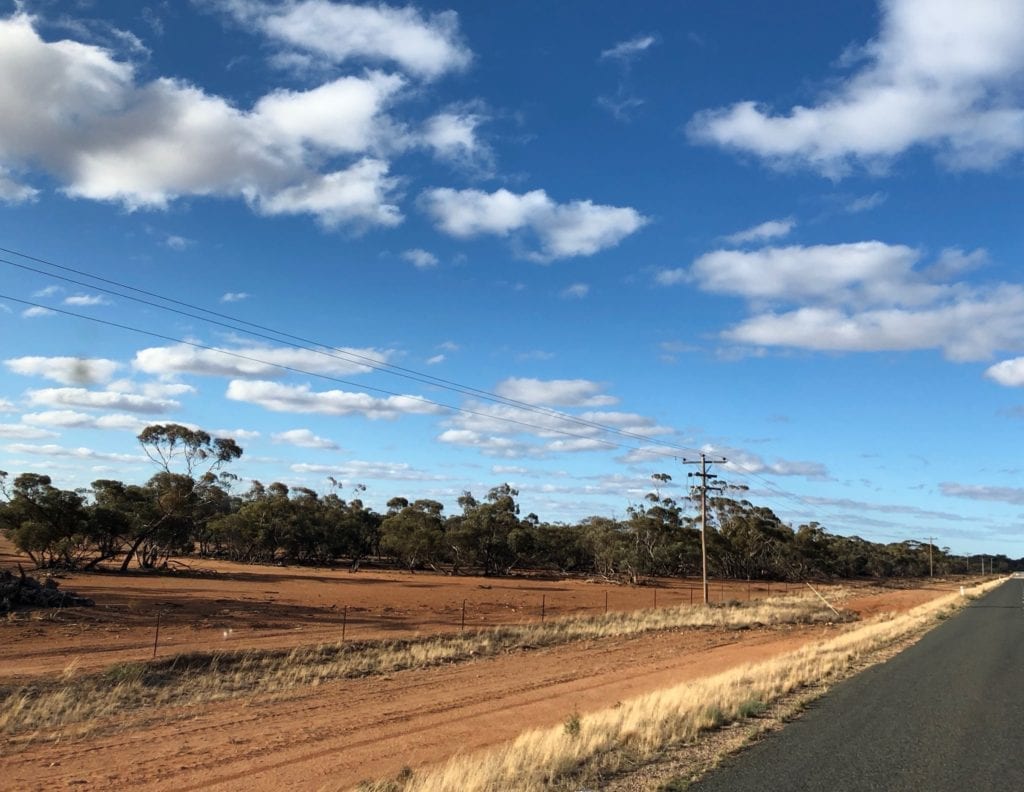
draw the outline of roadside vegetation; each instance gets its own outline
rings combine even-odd
[[[873,653],[925,631],[963,605],[966,599],[954,594],[924,604],[897,617],[882,616],[837,636],[765,662],[743,666],[719,675],[658,691],[589,714],[571,713],[564,724],[551,728],[529,730],[507,745],[481,754],[456,756],[441,766],[417,772],[404,772],[400,778],[361,785],[362,792],[485,792],[498,789],[515,789],[520,792],[601,787],[602,782],[628,769],[644,765],[711,730],[757,715],[769,704],[802,689],[835,679]],[[974,590],[978,594],[1002,582],[994,580]]]
[[[705,607],[682,606],[594,616],[552,619],[547,622],[409,640],[327,644],[284,651],[249,651],[209,654],[187,654],[160,661],[119,664],[100,674],[75,675],[72,668],[62,679],[0,689],[0,732],[12,736],[28,732],[68,736],[78,724],[84,733],[102,719],[141,709],[160,710],[163,717],[172,716],[164,708],[197,704],[249,695],[282,693],[342,679],[452,663],[514,651],[523,651],[591,639],[637,635],[660,630],[707,628],[734,629],[853,620],[849,613],[839,616],[810,592],[798,595]],[[842,597],[843,590],[833,590],[833,596]]]
[[[40,568],[81,569],[167,566],[176,557],[195,555],[252,563],[347,564],[355,568],[367,560],[407,569],[497,575],[523,570],[579,574],[632,582],[654,577],[700,575],[701,561],[699,521],[691,491],[672,490],[671,475],[653,473],[651,493],[628,508],[624,519],[593,515],[573,524],[551,523],[534,514],[520,515],[517,490],[505,484],[494,487],[481,499],[466,491],[458,500],[459,513],[446,514],[440,501],[391,497],[383,514],[367,506],[362,499],[366,488],[327,478],[327,492],[256,481],[244,492],[236,491],[238,480],[226,468],[244,452],[234,441],[175,424],[150,425],[137,438],[158,471],[142,485],[101,478],[84,490],[60,490],[45,473],[0,474],[0,530]],[[885,545],[831,533],[815,522],[790,527],[769,509],[737,497],[709,498],[708,571],[712,577],[755,580],[800,581],[813,578],[914,577],[972,572],[970,560],[951,556],[947,550],[910,540]],[[998,556],[989,564],[992,572],[1007,572],[1018,563]]]

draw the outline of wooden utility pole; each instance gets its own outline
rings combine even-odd
[[[929,543],[929,576],[932,577],[934,576],[933,563],[933,543],[936,537],[928,537]]]
[[[684,464],[696,464],[700,466],[700,472],[688,473],[688,477],[696,477],[700,479],[699,485],[701,500],[701,540],[703,601],[706,606],[709,602],[709,592],[707,574],[706,532],[707,526],[707,490],[721,492],[725,491],[722,487],[714,486],[714,475],[708,472],[708,464],[723,464],[728,460],[723,457],[719,459],[708,459],[706,454],[702,452],[699,460],[682,460]]]

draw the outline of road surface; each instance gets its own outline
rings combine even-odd
[[[770,737],[733,757],[702,781],[691,786],[692,792],[806,791],[861,792],[872,790],[927,792],[1024,789],[1024,763],[1020,760],[1024,739],[1024,579],[1011,579],[939,626],[901,654],[842,683],[812,705],[803,716]]]

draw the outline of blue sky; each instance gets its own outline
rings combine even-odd
[[[687,459],[703,451],[730,459],[720,473],[795,525],[809,520],[878,541],[934,538],[955,552],[1024,554],[1019,442],[1024,412],[1024,283],[1019,215],[1024,127],[1024,3],[1019,0],[838,2],[823,16],[818,3],[550,3],[363,5],[324,1],[0,2],[0,243],[0,338],[0,469],[49,472],[61,487],[112,477],[141,482],[153,472],[133,437],[148,422],[179,422],[236,437],[246,452],[235,473],[324,490],[331,475],[379,508],[393,495],[439,498],[452,510],[458,495],[507,481],[520,488],[522,509],[552,521],[623,513],[650,489],[650,474],[667,471],[683,489]]]

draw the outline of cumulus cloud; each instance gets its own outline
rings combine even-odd
[[[258,380],[232,380],[229,384],[226,394],[228,399],[256,404],[271,411],[301,413],[317,413],[333,415],[360,415],[372,419],[394,419],[404,414],[440,414],[448,411],[444,408],[412,395],[401,395],[378,398],[367,394],[337,390],[313,391],[309,385],[287,385],[275,382]]]
[[[999,362],[986,370],[985,376],[1001,385],[1009,387],[1019,387],[1024,386],[1024,357],[1019,357]]]
[[[58,433],[29,425],[21,424],[0,423],[0,438],[4,438],[24,440],[31,440],[57,437]]]
[[[410,6],[400,8],[386,5],[367,6],[318,0],[301,0],[282,5],[250,0],[227,0],[221,3],[241,21],[255,25],[267,36],[288,47],[326,58],[337,65],[352,61],[395,63],[406,72],[424,79],[433,79],[446,73],[467,68],[473,55],[461,40],[457,14],[451,10],[428,15]]]
[[[0,167],[0,203],[9,204],[18,204],[31,202],[37,199],[39,194],[39,190],[24,184],[20,184],[12,178],[6,168]]]
[[[318,436],[307,428],[290,430],[272,434],[271,439],[276,443],[288,444],[306,448],[336,450],[340,447],[331,440]]]
[[[402,258],[411,263],[419,269],[429,269],[437,266],[439,262],[438,258],[433,254],[425,250],[416,248],[418,249],[410,249],[405,251],[401,254]]]
[[[0,102],[6,111],[0,119],[0,167],[41,167],[61,182],[70,196],[117,202],[130,209],[163,208],[180,196],[239,197],[264,214],[312,214],[326,225],[393,226],[402,218],[389,196],[396,183],[388,174],[388,163],[377,156],[365,156],[341,170],[325,171],[322,165],[341,154],[363,155],[387,149],[394,132],[385,110],[404,83],[404,78],[370,71],[358,77],[344,77],[306,91],[279,91],[258,99],[250,109],[239,108],[184,81],[163,78],[141,83],[132,64],[118,60],[105,48],[70,40],[46,42],[37,34],[32,16],[19,12],[0,21],[0,71],[6,76],[0,88]]]
[[[645,225],[649,220],[632,208],[600,205],[588,200],[560,204],[552,200],[544,190],[534,190],[521,195],[502,188],[492,193],[471,189],[435,188],[422,193],[421,203],[443,232],[456,237],[465,238],[486,234],[501,236],[530,231],[541,245],[539,250],[528,254],[529,258],[543,262],[575,256],[588,256],[615,245]]]
[[[0,398],[0,413],[9,413],[17,411],[14,403],[4,398]]]
[[[21,312],[21,316],[29,319],[55,315],[55,312],[47,308],[39,306],[32,306]]]
[[[434,115],[426,121],[420,134],[420,140],[440,159],[476,171],[481,175],[489,174],[493,168],[494,152],[478,137],[477,128],[487,120],[483,114],[470,111],[451,110]]]
[[[425,362],[429,365],[436,365],[441,363],[446,360],[446,355],[442,353],[429,357]]]
[[[57,357],[28,356],[4,360],[4,364],[12,372],[27,376],[38,376],[68,385],[88,385],[109,382],[120,366],[118,362],[104,358],[92,359],[61,356]]]
[[[542,380],[531,378],[509,378],[498,383],[494,391],[502,397],[532,404],[554,406],[605,406],[617,403],[618,399],[603,393],[604,387],[599,383],[583,379],[568,379]]]
[[[298,473],[319,473],[357,481],[370,480],[430,481],[442,481],[444,477],[414,468],[406,463],[364,461],[360,460],[349,460],[335,465],[299,463],[291,465],[291,471]]]
[[[219,429],[211,431],[212,436],[219,438],[232,438],[238,440],[247,440],[256,439],[261,436],[261,432],[254,430],[248,430],[240,428],[232,430],[224,429]]]
[[[112,414],[97,416],[71,410],[53,410],[34,413],[29,413],[22,416],[22,422],[35,426],[47,426],[78,429],[85,428],[108,430],[124,430],[137,434],[152,422],[142,420],[136,416],[125,414]]]
[[[389,350],[378,350],[370,348],[324,348],[320,351],[287,347],[274,347],[258,345],[202,349],[186,344],[177,344],[172,346],[145,348],[136,353],[132,365],[137,370],[156,375],[190,374],[231,377],[281,377],[288,373],[284,367],[320,374],[343,375],[372,371],[365,361],[385,363],[394,354]]]
[[[9,453],[20,454],[27,454],[51,457],[70,457],[78,459],[92,459],[114,461],[126,463],[143,462],[148,461],[146,456],[100,452],[86,447],[70,448],[54,444],[36,445],[16,443],[6,446],[5,450]]]
[[[953,497],[992,502],[1000,502],[1015,505],[1024,505],[1024,488],[999,486],[975,485],[968,485],[950,482],[942,482],[939,486],[943,495]]]
[[[761,242],[771,239],[787,236],[797,224],[791,217],[779,220],[769,220],[725,237],[726,241],[732,244],[740,245],[752,242]]]
[[[30,404],[60,408],[73,407],[92,409],[109,409],[120,410],[131,413],[154,414],[161,414],[173,411],[180,407],[180,403],[174,400],[113,391],[93,391],[82,388],[67,387],[32,390],[27,391],[26,396]]]
[[[907,246],[870,241],[835,245],[768,247],[752,251],[718,250],[699,257],[688,270],[674,270],[659,274],[661,283],[692,281],[708,292],[738,296],[747,299],[755,313],[722,333],[726,340],[745,345],[839,351],[876,351],[941,349],[949,359],[960,361],[983,360],[999,350],[1024,347],[1024,286],[1013,284],[986,286],[948,281],[948,276],[981,265],[988,257],[983,249],[967,253],[957,249],[943,250],[930,266],[922,266],[922,252]]]
[[[917,145],[933,149],[946,163],[958,168],[989,168],[1024,150],[1024,112],[1018,91],[1024,66],[1024,6],[1016,0],[978,0],[969,4],[943,0],[882,0],[880,33],[861,49],[857,70],[809,106],[798,105],[781,115],[754,101],[742,101],[728,107],[698,113],[688,126],[692,139],[752,153],[780,166],[805,165],[832,177],[844,175],[857,163],[873,169]]]
[[[248,292],[225,292],[220,298],[220,302],[227,303],[240,302],[252,297]]]

